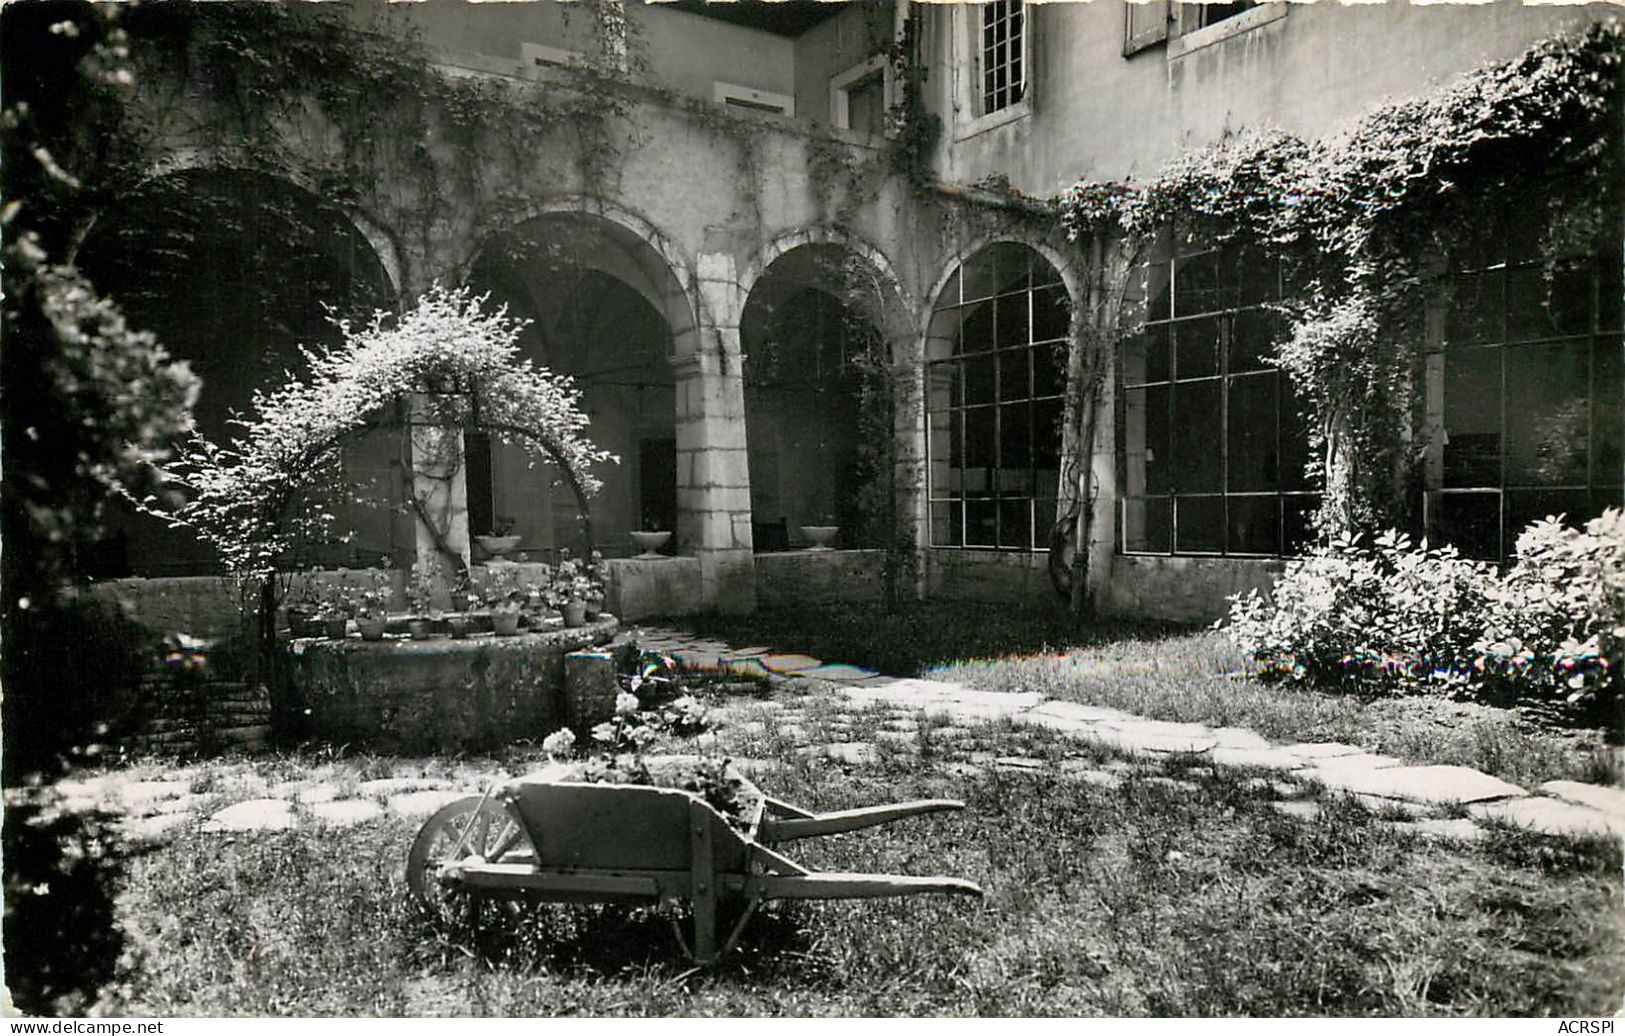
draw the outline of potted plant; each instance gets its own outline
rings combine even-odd
[[[384,638],[388,622],[388,593],[379,586],[361,589],[356,598],[356,620],[358,629],[363,639],[369,641],[379,641]]]
[[[513,551],[519,544],[521,537],[512,533],[516,523],[512,517],[500,516],[494,520],[491,534],[475,535],[475,541],[486,554],[493,558],[499,558]]]
[[[332,639],[342,639],[346,638],[349,614],[353,609],[352,588],[345,584],[324,584],[318,588],[315,621],[320,625],[325,636]]]
[[[408,629],[413,640],[428,639],[435,635],[435,627],[440,617],[433,605],[433,598],[436,587],[433,577],[427,566],[417,565],[414,570],[406,592],[413,612],[408,621]]]
[[[586,600],[592,589],[592,584],[581,564],[571,557],[567,550],[561,550],[561,559],[555,569],[548,593],[549,603],[559,610],[566,628],[580,627],[585,624]]]
[[[321,635],[322,630],[316,618],[319,608],[318,589],[311,575],[307,573],[298,575],[290,585],[287,597],[286,613],[290,637],[311,637]]]
[[[820,523],[800,526],[801,535],[809,542],[808,550],[831,550],[830,544],[837,536],[839,529],[833,515],[826,512],[820,519]]]
[[[662,556],[658,551],[670,540],[671,532],[662,528],[663,522],[656,516],[646,513],[644,517],[643,529],[630,532],[631,538],[642,551],[637,557],[644,559],[657,558]]]
[[[472,612],[482,604],[482,598],[465,584],[452,592],[451,597],[452,612],[447,617],[448,628],[453,639],[465,639],[475,626],[475,620]]]
[[[596,619],[603,611],[605,594],[606,574],[603,555],[595,549],[591,554],[585,572],[589,585],[585,600],[586,609],[585,614],[586,619]]]
[[[492,571],[486,583],[485,602],[491,611],[494,634],[501,636],[511,636],[518,632],[520,615],[526,594],[519,585],[516,570],[511,566],[505,566],[500,570]]]

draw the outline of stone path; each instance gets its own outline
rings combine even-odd
[[[894,755],[920,757],[926,745],[954,746],[953,759],[935,763],[944,772],[969,779],[991,772],[1044,773],[1113,789],[1132,779],[1179,795],[1192,792],[1219,767],[1242,769],[1246,785],[1278,797],[1270,805],[1285,815],[1307,820],[1319,816],[1318,788],[1351,795],[1393,825],[1424,836],[1465,840],[1483,836],[1482,822],[1507,823],[1553,834],[1625,836],[1625,789],[1565,781],[1548,781],[1533,792],[1464,766],[1416,765],[1340,743],[1275,744],[1249,729],[1158,721],[1119,710],[1049,699],[1040,694],[979,691],[958,682],[888,677],[859,667],[756,647],[737,648],[667,628],[627,630],[645,648],[669,652],[687,666],[773,680],[773,696],[735,695],[716,710],[718,730],[695,739],[700,751],[724,745],[748,773],[781,764],[748,756],[758,742],[765,756],[812,755],[846,767],[867,767]],[[65,810],[97,808],[117,813],[126,838],[158,842],[190,829],[217,834],[359,824],[390,814],[417,819],[489,782],[492,768],[399,761],[388,777],[360,780],[340,768],[274,784],[247,764],[205,764],[144,779],[120,772],[57,784]],[[1085,746],[1107,746],[1125,757],[1104,762],[1075,758],[1049,760],[992,752],[1009,741],[990,725],[1047,731]],[[1169,757],[1185,761],[1179,778],[1158,772]]]
[[[922,716],[947,724],[932,734],[940,737],[969,723],[1004,720],[1013,724],[1041,728],[1087,744],[1105,745],[1132,757],[1187,756],[1199,764],[1270,771],[1280,776],[1276,792],[1286,798],[1314,785],[1352,795],[1373,810],[1411,819],[1390,821],[1425,835],[1463,839],[1481,836],[1482,828],[1472,820],[1431,816],[1444,808],[1463,807],[1477,821],[1500,821],[1552,834],[1625,836],[1625,789],[1566,781],[1548,781],[1533,792],[1465,766],[1416,765],[1340,743],[1274,744],[1251,730],[1158,721],[1113,709],[1047,699],[1042,694],[977,691],[958,682],[890,677],[849,665],[833,664],[802,654],[776,654],[759,647],[740,649],[666,628],[639,629],[637,641],[648,649],[668,651],[686,665],[712,669],[767,672],[785,680],[830,679],[841,685],[834,689],[851,706],[887,709],[895,718],[869,742],[845,740],[801,749],[855,765],[873,759],[878,750],[907,744],[915,735],[901,725],[905,717]],[[1050,765],[1042,761],[972,754],[967,774],[987,769],[1042,770]],[[1112,788],[1122,783],[1122,773],[1062,760],[1062,773]],[[1298,799],[1273,803],[1282,813],[1304,817],[1319,815],[1318,802]],[[804,734],[798,715],[784,719],[778,733]]]

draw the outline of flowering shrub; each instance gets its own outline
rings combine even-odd
[[[1518,539],[1518,561],[1502,576],[1493,566],[1464,559],[1451,547],[1414,546],[1406,535],[1389,531],[1368,546],[1348,537],[1293,562],[1267,596],[1255,589],[1232,597],[1227,629],[1232,639],[1253,657],[1265,675],[1326,685],[1479,692],[1503,690],[1540,696],[1562,695],[1572,702],[1612,700],[1625,642],[1625,514],[1614,508],[1579,530],[1564,527],[1556,517],[1535,523]]]
[[[1618,693],[1610,684],[1625,665],[1625,513],[1616,507],[1587,523],[1583,530],[1569,528],[1553,517],[1529,525],[1517,540],[1517,562],[1491,590],[1479,640],[1473,646],[1476,666],[1485,682],[1528,687],[1575,702],[1610,698]]]

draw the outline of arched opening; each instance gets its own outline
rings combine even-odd
[[[197,430],[214,442],[227,440],[233,414],[247,409],[254,390],[280,381],[284,371],[302,366],[298,347],[332,345],[340,339],[331,317],[360,318],[394,303],[394,291],[380,258],[345,211],[271,175],[235,170],[191,170],[151,180],[100,216],[78,251],[75,262],[99,290],[118,304],[132,326],[155,333],[172,355],[188,362],[203,381],[195,412]],[[366,564],[411,548],[411,532],[398,530],[392,508],[356,498],[400,502],[403,492],[392,464],[398,449],[396,437],[384,434],[358,439],[344,450],[345,481],[356,488],[329,501],[339,518],[334,541],[309,545],[309,564]],[[193,535],[122,508],[110,516],[108,540],[82,560],[86,575],[181,575],[214,572],[219,561]]]
[[[1056,268],[1031,247],[1002,241],[975,252],[950,275],[934,305],[926,339],[930,536],[932,546],[1016,550],[1044,549],[1056,513],[1065,371],[1064,357],[1071,312],[1067,291]]]
[[[758,553],[809,546],[803,527],[838,526],[837,546],[872,546],[884,541],[886,525],[876,494],[890,493],[885,450],[877,448],[889,434],[889,391],[884,383],[885,341],[881,328],[882,282],[870,265],[847,248],[831,244],[805,244],[789,250],[769,264],[750,291],[740,322],[754,545]]]
[[[603,488],[593,502],[599,549],[609,557],[635,553],[629,532],[645,528],[676,529],[677,513],[676,389],[670,362],[675,337],[692,333],[692,320],[682,288],[663,258],[639,234],[606,218],[580,213],[554,213],[533,218],[483,249],[471,267],[467,283],[531,322],[522,339],[525,358],[575,379],[595,442],[622,460],[603,472]],[[521,536],[521,555],[550,559],[561,547],[581,551],[574,496],[538,475],[522,451],[473,437],[468,445],[469,530],[476,535],[502,530]]]

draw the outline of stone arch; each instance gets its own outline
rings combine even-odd
[[[922,540],[935,546],[1029,551],[1046,549],[1062,491],[1062,435],[1068,398],[1067,362],[1080,308],[1081,275],[1065,254],[1042,238],[995,232],[958,251],[933,285],[919,340],[921,407],[917,436],[926,464]]]
[[[328,202],[299,177],[210,161],[201,151],[159,168],[84,224],[73,248],[73,260],[136,327],[154,332],[176,358],[188,361],[203,382],[195,414],[199,433],[217,441],[230,437],[232,413],[247,410],[254,391],[302,363],[301,347],[337,344],[328,305],[352,320],[366,320],[376,309],[398,309],[398,256],[388,235],[375,226],[369,234],[353,209]],[[194,574],[214,570],[214,555],[187,533],[126,510],[112,517],[110,536],[94,566],[102,574]],[[339,539],[313,549],[310,560],[319,563],[364,563],[405,550],[392,517],[341,495],[331,503],[341,518]],[[345,457],[347,477],[394,487],[386,459],[393,448],[382,441],[355,446]],[[378,239],[389,245],[383,255],[373,245]]]
[[[570,194],[556,196],[522,207],[507,227],[490,233],[466,258],[458,271],[458,281],[465,283],[483,254],[499,239],[535,221],[555,216],[593,217],[637,238],[661,264],[670,282],[651,300],[671,325],[673,333],[671,355],[675,357],[687,355],[698,349],[701,328],[715,326],[708,314],[705,299],[696,288],[698,278],[691,264],[669,235],[640,213],[630,208],[596,196]]]
[[[606,554],[632,553],[629,532],[652,524],[674,529],[678,521],[678,359],[698,350],[700,304],[685,284],[686,265],[670,239],[650,222],[627,209],[576,195],[534,204],[511,225],[489,236],[463,265],[463,281],[498,298],[531,321],[523,346],[532,360],[577,379],[598,438],[624,462],[607,476],[597,509],[606,533],[602,545]],[[568,500],[529,476],[522,456],[498,446],[482,461],[482,444],[475,441],[469,468],[470,520],[476,527],[514,517],[516,531],[533,550],[546,552],[577,545]]]
[[[798,229],[775,237],[748,263],[740,280],[739,327],[753,544],[759,552],[803,546],[808,526],[837,525],[842,546],[867,546],[890,541],[889,506],[876,506],[893,492],[887,450],[877,451],[864,438],[893,433],[866,426],[863,403],[880,377],[891,392],[891,370],[913,340],[912,309],[885,255],[868,243],[835,230]]]
[[[158,181],[187,173],[254,174],[281,180],[315,198],[322,198],[321,186],[309,176],[295,169],[266,170],[235,160],[229,153],[203,148],[179,148],[156,160],[126,194],[136,194]],[[344,215],[353,227],[368,243],[383,269],[389,291],[398,303],[409,282],[410,270],[396,233],[381,219],[365,207],[351,203],[329,204],[333,210]],[[101,209],[91,213],[74,235],[69,256],[70,263],[86,239],[94,235],[98,223],[108,211]]]

